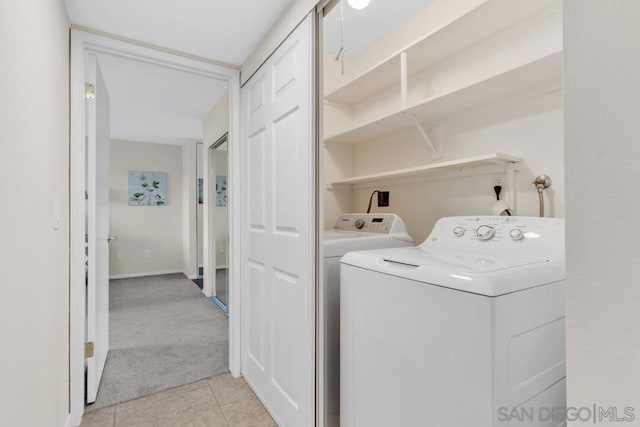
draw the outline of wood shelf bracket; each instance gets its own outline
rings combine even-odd
[[[518,172],[518,162],[512,162],[507,165],[506,171],[506,175],[507,193],[505,198],[513,213],[517,215],[517,200],[516,177],[516,172]]]
[[[405,109],[407,105],[408,93],[408,74],[407,51],[401,53],[400,58],[400,76],[401,98],[401,108]]]
[[[421,124],[416,116],[414,112],[404,112],[412,121],[414,125],[431,150],[435,153],[439,152],[427,132]]]

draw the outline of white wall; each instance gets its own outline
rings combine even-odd
[[[182,270],[185,275],[190,278],[196,278],[198,270],[197,247],[197,216],[195,207],[197,203],[196,170],[197,168],[196,163],[197,159],[196,152],[198,145],[196,140],[187,140],[182,146],[182,168],[183,204],[182,208],[183,212],[182,251]]]
[[[215,150],[211,153],[209,147],[229,130],[229,98],[228,93],[223,96],[207,115],[203,124],[204,130],[203,157],[205,161],[203,176],[205,176],[205,191],[206,198],[203,213],[205,220],[203,233],[206,237],[203,250],[204,254],[205,270],[204,290],[206,294],[211,294],[215,286],[215,267],[226,265],[227,253],[227,247],[226,242],[228,234],[228,211],[226,207],[215,207],[215,175],[228,175],[227,152]]]
[[[227,91],[207,114],[203,123],[204,146],[203,149],[206,150],[229,130],[229,95]]]
[[[68,180],[69,156],[69,105],[68,84],[69,62],[68,21],[62,1],[21,0],[0,2],[0,148],[0,193],[3,197],[0,218],[3,225],[0,243],[0,336],[3,340],[0,355],[0,403],[3,426],[65,426],[69,408],[68,332],[69,266],[68,248],[69,238]],[[59,228],[54,230],[54,220],[56,216],[60,219]]]
[[[562,91],[558,90],[542,96],[526,99],[514,99],[472,110],[444,121],[440,133],[445,158],[452,159],[497,152],[523,157],[516,174],[517,215],[538,216],[538,200],[537,191],[531,183],[536,175],[547,174],[553,178],[553,185],[545,194],[546,216],[564,217],[564,196],[563,124]],[[357,212],[365,212],[372,189],[390,190],[390,208],[377,208],[375,197],[372,212],[396,212],[404,219],[414,240],[420,243],[426,238],[437,219],[444,216],[491,214],[491,208],[496,201],[493,188],[496,177],[503,180],[503,192],[507,187],[503,168],[480,171],[470,176],[454,173],[444,176],[410,180],[395,184],[388,183],[354,191],[352,209]],[[353,174],[360,175],[428,163],[434,157],[415,129],[411,129],[403,134],[394,135],[375,143],[356,146],[353,151]]]
[[[638,279],[640,275],[640,228],[636,225],[640,213],[640,203],[638,198],[640,147],[640,4],[637,0],[620,0],[613,2],[597,0],[565,0],[564,6],[566,145],[567,217],[567,275],[568,401],[570,406],[635,406],[636,421],[640,415],[640,308],[640,288]],[[601,425],[625,425],[625,423],[602,423]]]
[[[118,238],[110,244],[110,276],[117,277],[146,274],[148,275],[182,271],[182,206],[183,200],[181,147],[177,146],[151,143],[119,140],[111,140],[110,154],[110,234]],[[155,206],[128,206],[128,171],[155,171],[167,173],[167,205],[159,207]],[[149,250],[149,258],[144,256],[145,250]]]

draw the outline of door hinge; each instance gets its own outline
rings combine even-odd
[[[90,358],[94,356],[94,342],[85,342],[84,347],[84,352],[85,358]]]
[[[96,88],[94,84],[89,83],[85,83],[85,98],[89,100],[91,100],[95,99],[96,95]]]

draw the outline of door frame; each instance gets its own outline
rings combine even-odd
[[[85,229],[85,107],[85,73],[84,66],[86,55],[90,53],[107,54],[149,63],[213,78],[228,83],[229,93],[229,170],[230,183],[228,200],[230,236],[229,267],[235,272],[230,276],[229,289],[229,369],[234,377],[241,376],[241,317],[241,258],[241,206],[239,202],[242,198],[240,180],[241,141],[240,134],[240,70],[232,67],[156,49],[72,28],[70,50],[70,246],[70,281],[69,346],[70,416],[72,425],[79,425],[84,411],[84,346],[86,297],[84,253]]]
[[[209,265],[205,264],[203,293],[211,298],[215,298],[212,301],[227,315],[229,314],[228,297],[225,303],[218,299],[216,285],[217,285],[218,247],[219,243],[215,231],[215,214],[211,203],[216,197],[216,177],[217,173],[215,168],[214,151],[226,142],[227,146],[227,172],[229,164],[229,132],[225,131],[218,139],[211,143],[205,142],[203,145],[203,158],[207,167],[205,167],[206,175],[204,177],[204,192],[206,195],[204,209],[206,213],[204,218],[206,222],[204,229],[203,249],[206,247],[205,253],[212,254],[205,258]],[[226,279],[227,283],[227,289],[230,282],[229,255],[229,242],[227,242],[227,275]],[[227,236],[230,237],[229,229],[230,225],[229,210],[229,202],[227,205]],[[216,172],[213,176],[211,172]]]

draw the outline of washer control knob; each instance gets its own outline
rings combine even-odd
[[[486,225],[481,225],[476,231],[476,232],[478,240],[485,241],[491,240],[494,236],[495,234],[495,230],[493,227]]]
[[[356,220],[354,225],[358,230],[362,229],[365,225],[365,221],[361,218],[360,218]]]
[[[461,237],[465,234],[465,230],[463,227],[459,226],[453,229],[453,234],[457,237]]]
[[[512,240],[517,241],[521,240],[524,238],[524,234],[522,230],[520,229],[512,229],[509,234]]]

